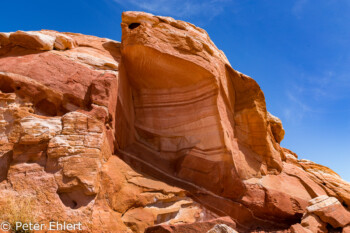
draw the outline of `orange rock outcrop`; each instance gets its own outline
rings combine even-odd
[[[35,212],[32,221],[46,223],[50,221],[82,222],[86,232],[218,232],[222,231],[243,232],[324,232],[349,228],[350,185],[330,169],[306,160],[298,160],[296,153],[279,146],[285,134],[281,121],[267,111],[263,92],[253,79],[233,69],[222,51],[217,48],[204,30],[185,22],[140,12],[125,12],[122,16],[122,42],[78,34],[48,31],[0,33],[0,205],[11,208],[10,201],[28,198]],[[9,214],[0,213],[0,220],[9,220]]]

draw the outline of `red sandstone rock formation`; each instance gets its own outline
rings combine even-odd
[[[263,91],[253,79],[234,70],[223,53],[213,43],[205,31],[190,24],[167,17],[161,17],[139,12],[125,12],[122,17],[122,42],[71,33],[60,33],[52,31],[0,33],[0,203],[10,209],[11,200],[29,199],[35,209],[35,222],[57,221],[82,222],[87,232],[145,232],[248,232],[326,232],[335,229],[349,230],[350,185],[328,168],[305,160],[298,160],[297,155],[279,145],[285,134],[280,119],[267,112]],[[0,220],[7,220],[9,214],[0,213]]]

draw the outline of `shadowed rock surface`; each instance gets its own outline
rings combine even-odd
[[[279,146],[285,134],[281,121],[267,111],[263,92],[253,79],[233,69],[222,51],[217,48],[204,30],[185,22],[140,12],[125,12],[122,16],[122,42],[74,33],[62,33],[51,31],[0,33],[0,203],[5,206],[8,200],[31,196],[34,201],[37,222],[59,221],[82,222],[87,232],[308,232],[321,232],[348,231],[350,222],[350,185],[330,169],[306,160],[298,160],[296,153]]]

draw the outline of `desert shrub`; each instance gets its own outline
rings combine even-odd
[[[21,233],[26,233],[30,232],[23,229],[16,229],[16,222],[27,223],[36,223],[36,215],[35,200],[33,196],[9,196],[5,198],[1,198],[0,209],[0,221],[5,221],[11,224],[12,232]]]

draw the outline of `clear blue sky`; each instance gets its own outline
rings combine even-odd
[[[120,24],[122,10],[139,10],[161,15],[165,15],[191,22],[207,30],[215,44],[225,52],[233,67],[257,80],[265,94],[268,110],[282,120],[287,135],[281,145],[296,152],[300,158],[309,159],[328,166],[337,172],[345,179],[350,182],[350,0],[344,0],[207,0],[209,1],[181,0],[62,0],[58,1],[38,0],[16,0],[12,1],[1,1],[0,31],[30,30],[51,29],[61,31],[77,32],[120,40],[121,35]]]

